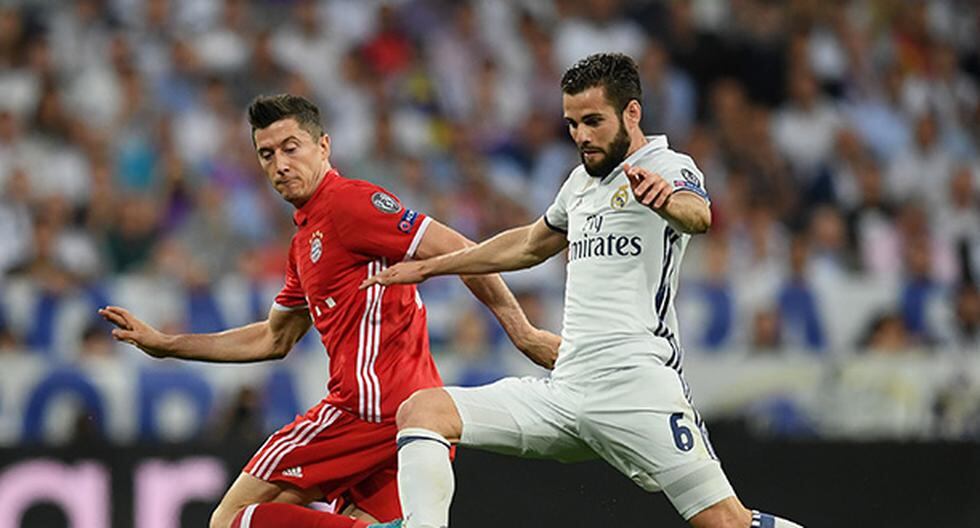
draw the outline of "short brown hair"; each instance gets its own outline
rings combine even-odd
[[[572,96],[591,88],[600,86],[604,88],[606,98],[611,105],[619,111],[623,111],[632,99],[640,101],[642,94],[637,65],[630,56],[620,53],[598,53],[589,56],[577,62],[564,73],[561,82],[562,91]]]
[[[290,94],[278,94],[276,95],[261,95],[252,100],[248,108],[248,120],[252,128],[253,137],[256,130],[265,128],[278,121],[289,118],[296,120],[300,128],[306,131],[316,140],[325,134],[320,119],[320,112],[318,107],[306,98]]]

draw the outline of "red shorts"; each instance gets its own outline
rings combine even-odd
[[[363,421],[355,415],[321,401],[306,413],[270,436],[245,467],[245,472],[264,481],[288,483],[303,489],[318,487],[328,502],[340,498],[340,504],[351,503],[383,523],[402,517],[397,488],[397,453],[396,440],[397,428],[395,422],[372,423]]]

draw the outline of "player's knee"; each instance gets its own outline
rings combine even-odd
[[[214,509],[209,520],[209,528],[229,528],[234,517],[234,511],[230,516],[224,507],[220,505]]]
[[[209,528],[238,528],[232,526],[233,523],[239,511],[244,508],[230,507],[220,503],[212,512],[209,522]]]
[[[432,389],[424,389],[415,392],[407,399],[401,403],[396,414],[396,422],[399,429],[410,427],[426,427],[426,418],[434,413],[427,408],[431,406],[432,398],[429,394]]]
[[[454,436],[456,417],[455,408],[450,397],[443,389],[436,388],[434,389],[424,389],[416,392],[399,406],[396,416],[396,421],[399,429],[416,427],[429,429],[448,437]]]

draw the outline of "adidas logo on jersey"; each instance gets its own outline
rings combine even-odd
[[[288,468],[282,471],[283,476],[294,478],[302,478],[303,476],[302,468],[299,466]]]

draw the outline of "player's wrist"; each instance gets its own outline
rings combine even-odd
[[[537,331],[537,329],[527,321],[514,324],[509,334],[515,346],[521,349],[527,348],[533,341],[534,336]]]
[[[423,281],[428,279],[434,276],[439,275],[437,267],[437,263],[441,260],[438,256],[437,258],[429,259],[421,262],[418,271]]]
[[[180,341],[182,336],[166,334],[161,332],[157,332],[151,345],[146,348],[153,349],[151,353],[154,357],[161,358],[180,358],[178,351],[180,347]]]

